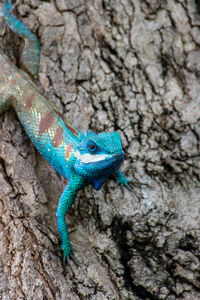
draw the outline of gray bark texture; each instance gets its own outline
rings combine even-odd
[[[128,176],[147,185],[134,184],[135,191],[139,194],[140,200],[129,190],[122,191],[114,179],[108,180],[98,193],[90,186],[81,191],[66,218],[70,231],[70,238],[75,250],[76,263],[72,260],[64,266],[60,253],[53,252],[60,244],[56,221],[56,209],[59,198],[66,183],[48,164],[30,142],[13,109],[0,116],[0,300],[43,299],[90,299],[94,300],[129,299],[133,300],[158,299],[180,299],[195,300],[200,299],[200,105],[200,2],[196,0],[114,0],[24,0],[15,2],[14,12],[39,38],[41,47],[40,70],[39,79],[41,92],[57,105],[71,123],[79,130],[91,129],[96,132],[117,130],[121,135],[126,156],[122,171],[130,167]],[[20,67],[20,53],[24,42],[6,26],[6,22],[0,18],[0,44],[5,53]]]

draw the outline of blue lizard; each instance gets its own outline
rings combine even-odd
[[[129,180],[118,170],[124,159],[124,153],[122,146],[120,135],[116,132],[109,133],[103,132],[96,134],[90,131],[83,133],[77,131],[72,126],[62,115],[53,104],[40,94],[37,88],[29,77],[12,64],[6,57],[0,54],[0,113],[12,106],[15,110],[20,121],[34,145],[45,158],[60,174],[66,178],[69,182],[60,198],[57,210],[57,217],[58,231],[61,238],[61,248],[63,252],[64,260],[69,258],[72,252],[67,226],[65,220],[65,215],[73,203],[78,191],[89,184],[92,184],[96,190],[99,190],[103,184],[110,175],[115,173],[120,183],[129,187]],[[22,60],[23,64],[32,76],[37,77],[39,65],[39,43],[37,37],[18,19],[12,13],[12,2],[9,0],[3,0],[3,16],[12,30],[25,39],[25,47],[22,56]]]

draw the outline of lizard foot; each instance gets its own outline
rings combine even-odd
[[[77,266],[78,264],[78,262],[76,258],[75,257],[73,252],[76,252],[76,249],[71,247],[71,244],[69,248],[69,246],[67,247],[59,247],[53,250],[53,252],[61,252],[63,257],[63,262],[65,265],[66,261],[68,263],[70,259],[70,257]]]
[[[134,189],[131,185],[134,184],[147,185],[138,181],[130,180],[132,179],[127,179],[125,176],[129,170],[131,168],[128,168],[125,173],[125,175],[120,172],[121,171],[116,172],[117,177],[117,181],[119,182],[123,191],[124,191],[124,187],[128,188],[129,190],[133,192],[137,199],[140,201],[141,197],[142,196],[140,196],[136,193]]]
[[[133,179],[128,182],[130,182],[134,183],[134,184],[147,186],[149,185],[145,183],[140,181],[139,180],[135,178],[133,181]],[[132,167],[129,167],[125,170],[124,175],[127,176],[129,171],[131,168]]]

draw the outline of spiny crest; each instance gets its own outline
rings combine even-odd
[[[79,131],[78,134],[78,138],[79,136],[80,141],[86,137],[87,137],[88,133],[84,130],[85,131]]]

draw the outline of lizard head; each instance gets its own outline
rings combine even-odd
[[[98,134],[92,132],[88,132],[87,134],[81,136],[81,140],[75,152],[76,160],[74,167],[75,171],[81,176],[85,178],[89,182],[94,184],[94,188],[98,190],[107,178],[120,167],[124,159],[124,152],[122,149],[122,145],[120,136],[117,132],[107,133],[103,132]]]

